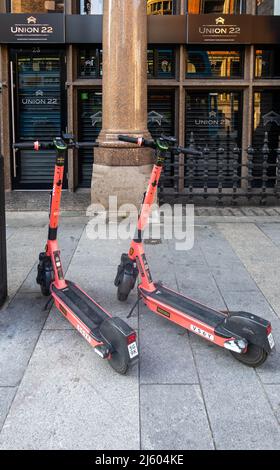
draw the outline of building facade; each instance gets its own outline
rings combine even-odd
[[[147,103],[147,127],[153,138],[163,133],[176,136],[182,147],[194,139],[194,145],[205,151],[200,162],[191,162],[191,167],[180,157],[170,156],[164,179],[164,192],[183,194],[186,190],[218,193],[222,183],[222,189],[233,188],[235,192],[262,189],[264,184],[267,190],[278,188],[280,116],[280,0],[142,0],[146,5],[148,31],[146,41],[147,59],[143,65],[148,84]],[[5,184],[7,190],[34,190],[47,189],[51,186],[53,156],[48,152],[12,151],[12,142],[52,138],[65,130],[72,130],[80,141],[96,140],[101,132],[104,112],[102,87],[104,70],[102,36],[103,0],[0,0],[0,88],[2,153],[5,161]],[[70,151],[64,186],[70,190],[91,187],[94,157],[91,150],[82,149],[78,155]],[[265,137],[269,148],[266,155],[263,148]],[[254,149],[254,157],[247,150],[251,145]],[[107,69],[114,76],[114,70]]]

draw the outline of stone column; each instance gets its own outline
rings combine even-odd
[[[137,137],[142,136],[150,138],[147,128],[147,25],[146,0],[104,0],[103,25],[103,126],[98,139],[99,146],[94,153],[95,162],[93,167],[92,190],[92,203],[98,202],[108,208],[108,199],[110,195],[118,195],[118,205],[126,203],[140,204],[149,173],[151,169],[152,153],[150,149],[138,148],[130,144],[120,142],[117,138],[119,134],[124,134]]]

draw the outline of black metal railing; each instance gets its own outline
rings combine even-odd
[[[221,205],[234,205],[248,203],[266,205],[279,203],[280,195],[280,135],[277,148],[272,148],[269,143],[267,131],[264,135],[262,146],[257,148],[250,146],[243,151],[237,144],[225,142],[225,146],[220,145],[218,140],[215,146],[196,144],[195,137],[192,132],[188,140],[188,145],[202,152],[200,157],[192,156],[169,155],[165,170],[160,182],[159,195],[161,201],[175,202],[179,200],[189,203],[205,203]]]

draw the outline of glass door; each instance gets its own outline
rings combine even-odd
[[[65,78],[64,72],[65,64],[63,52],[41,50],[37,48],[30,50],[12,51],[10,64],[11,70],[12,91],[11,95],[12,105],[12,119],[13,141],[18,142],[32,142],[36,140],[48,141],[62,133],[66,127]],[[25,150],[13,152],[13,181],[15,189],[48,189],[52,186],[54,155],[54,151],[40,151]],[[63,185],[66,187],[66,177]]]

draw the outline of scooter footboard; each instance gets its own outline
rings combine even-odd
[[[274,346],[273,338],[271,332],[271,324],[270,322],[251,313],[242,311],[237,312],[229,312],[228,316],[225,320],[220,327],[225,330],[233,336],[238,336],[246,339],[250,343],[254,344],[261,347],[269,354]]]
[[[122,356],[123,361],[128,364],[132,363],[137,362],[138,358],[138,350],[136,340],[136,332],[125,322],[121,318],[117,317],[113,317],[104,320],[100,326],[100,332],[106,343],[108,344],[112,354],[116,353]]]

